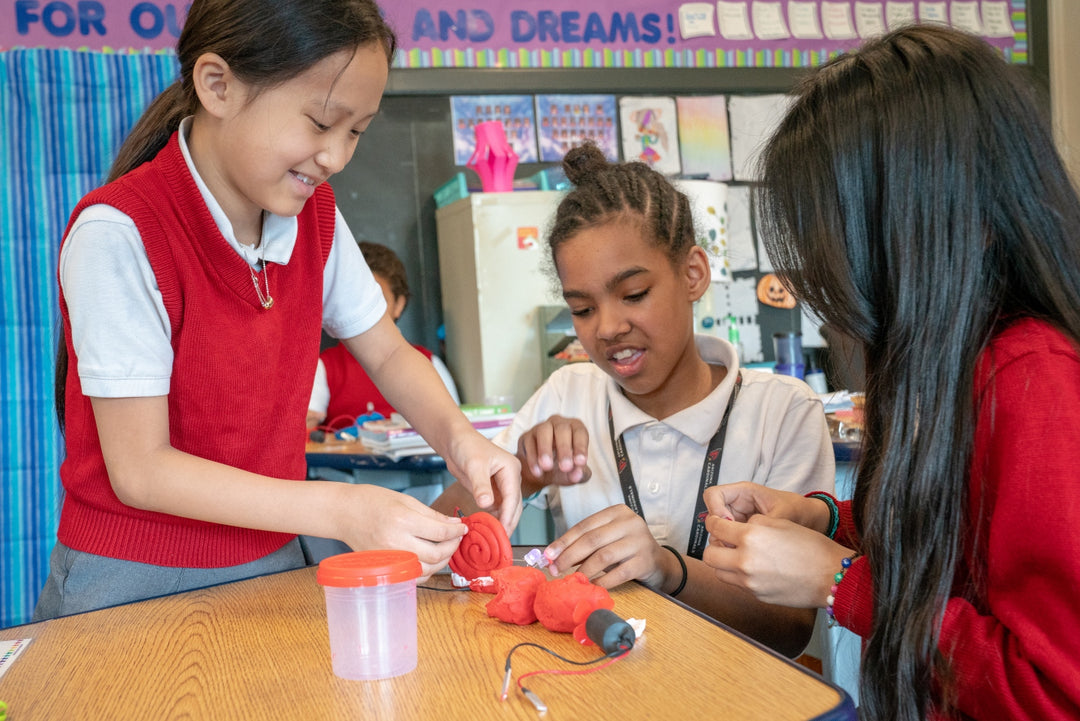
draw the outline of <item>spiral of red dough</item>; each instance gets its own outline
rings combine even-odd
[[[463,522],[468,526],[468,532],[463,538],[449,562],[451,570],[468,580],[491,575],[491,571],[509,566],[513,564],[511,545],[506,531],[496,518],[487,512],[479,511],[463,518]]]

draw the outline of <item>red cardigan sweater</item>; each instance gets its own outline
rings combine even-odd
[[[90,204],[107,203],[129,215],[138,228],[170,319],[174,357],[168,402],[171,445],[184,452],[261,474],[300,481],[305,478],[304,437],[305,414],[318,354],[322,312],[322,274],[334,236],[335,204],[330,187],[323,183],[298,217],[298,239],[288,265],[270,264],[275,305],[264,311],[253,286],[249,267],[221,235],[187,168],[175,134],[154,160],[86,196],[73,211],[72,221]],[[66,457],[60,470],[65,492],[58,534],[59,540],[71,548],[104,556],[164,566],[210,568],[246,563],[279,549],[295,536],[221,525],[132,508],[118,501],[107,476],[90,400],[82,394],[67,307],[61,291],[61,306],[69,363],[66,385]]]
[[[326,417],[326,425],[335,430],[347,427],[353,424],[358,416],[373,412],[381,413],[385,418],[389,418],[394,409],[377,388],[374,382],[360,364],[352,355],[344,345],[339,343],[327,349],[320,355],[327,373],[327,380],[330,396]],[[414,345],[417,350],[430,360],[433,353],[422,346]]]
[[[979,548],[968,540],[943,620],[939,644],[950,660],[955,677],[956,709],[963,719],[1080,719],[1080,417],[1080,355],[1066,337],[1045,323],[1022,319],[996,336],[982,357],[976,373],[975,397],[979,405],[972,466],[969,513],[975,520]],[[855,561],[838,588],[834,608],[838,622],[864,637],[870,633],[874,610],[873,576],[864,557]],[[851,548],[859,546],[849,502],[841,503],[841,524],[835,540]]]

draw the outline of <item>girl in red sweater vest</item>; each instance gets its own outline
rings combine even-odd
[[[978,37],[928,24],[894,32],[824,66],[797,89],[794,104],[762,155],[760,201],[768,254],[793,294],[863,348],[866,366],[865,439],[852,503],[780,493],[758,485],[719,486],[706,492],[711,543],[703,558],[724,581],[743,586],[766,602],[819,608],[864,638],[859,697],[862,718],[907,721],[926,718],[1080,719],[1080,443],[1080,204],[1026,79]]]
[[[60,471],[66,493],[50,573],[34,616],[41,619],[303,565],[297,534],[339,539],[355,549],[392,548],[416,551],[427,575],[446,564],[466,529],[459,519],[435,512],[412,497],[375,486],[305,481],[304,421],[323,326],[347,347],[484,506],[493,506],[493,481],[501,492],[501,519],[510,531],[521,513],[518,461],[477,434],[452,400],[429,360],[403,340],[325,181],[345,166],[378,110],[396,40],[371,0],[195,0],[177,45],[181,77],[149,107],[122,147],[107,184],[85,197],[75,209],[62,246],[59,273],[65,339],[58,365],[58,408],[65,427],[66,457]]]

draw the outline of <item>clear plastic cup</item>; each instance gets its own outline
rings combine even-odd
[[[329,557],[320,562],[316,579],[324,587],[332,666],[335,676],[351,680],[371,680],[389,678],[407,673],[417,666],[417,627],[416,582],[422,571],[417,555],[408,551],[376,550],[341,554]]]

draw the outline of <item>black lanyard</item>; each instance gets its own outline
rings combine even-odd
[[[702,468],[700,486],[686,555],[701,560],[706,543],[707,533],[705,527],[707,509],[703,496],[705,490],[718,483],[727,425],[732,408],[741,387],[741,369],[736,376],[735,383],[719,427],[709,443]],[[611,436],[621,487],[626,505],[645,520],[622,435],[615,437],[612,411],[609,403],[609,431]]]

